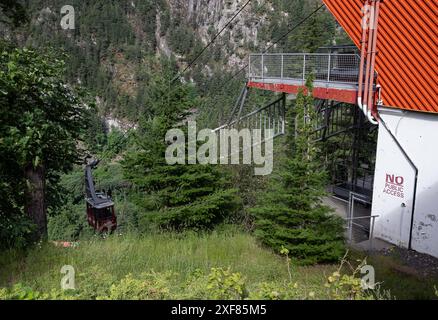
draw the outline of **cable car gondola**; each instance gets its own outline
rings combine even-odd
[[[85,170],[85,183],[86,197],[87,219],[90,226],[94,228],[95,231],[100,232],[113,232],[117,227],[117,219],[114,208],[114,203],[111,198],[111,192],[106,193],[104,192],[98,192],[95,190],[95,186],[92,174],[92,170],[99,164],[99,160],[95,160],[90,163],[86,163]]]

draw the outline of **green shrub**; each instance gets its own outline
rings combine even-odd
[[[32,289],[19,283],[13,286],[13,287],[9,289],[3,288],[0,289],[0,300],[36,300],[39,296],[40,298],[41,294],[32,290]]]
[[[76,299],[75,295],[70,291],[65,291],[52,289],[49,293],[43,293],[36,291],[29,287],[25,286],[21,283],[17,283],[9,289],[5,288],[0,288],[0,300],[71,300]]]
[[[116,283],[117,279],[106,271],[96,266],[94,266],[89,268],[86,272],[78,273],[77,278],[75,282],[76,286],[75,295],[80,299],[92,300],[107,296],[110,294],[110,289],[113,284]]]
[[[116,300],[159,300],[169,298],[169,290],[168,285],[169,278],[173,275],[170,273],[166,273],[162,274],[153,272],[151,273],[144,273],[138,278],[134,278],[132,274],[129,274],[119,282],[117,284],[113,284],[110,289],[109,295],[105,297],[99,297],[99,299]]]
[[[328,292],[331,299],[340,300],[362,300],[385,299],[391,299],[390,293],[387,291],[382,291],[379,283],[375,284],[373,289],[368,289],[365,287],[361,277],[361,268],[367,264],[365,259],[359,263],[356,267],[353,267],[346,259],[348,252],[347,252],[342,260],[339,269],[327,277],[327,281],[325,285],[328,289]],[[340,271],[346,266],[346,271],[342,272]]]
[[[230,300],[243,299],[247,297],[248,293],[245,284],[245,280],[240,273],[232,273],[230,268],[226,269],[218,268],[212,268],[208,278],[207,290],[209,299]]]
[[[286,283],[282,285],[276,284],[278,283],[263,282],[256,287],[254,291],[253,290],[249,296],[249,300],[275,300],[296,299],[300,299],[300,292],[298,288],[298,283],[290,284],[292,283]]]
[[[324,299],[342,299],[355,300],[386,299],[390,298],[389,293],[381,294],[378,288],[374,291],[364,290],[361,285],[361,279],[357,276],[357,272],[350,274],[343,274],[336,272],[329,276],[326,283],[316,287],[314,291],[305,286],[288,281],[280,282],[262,282],[248,289],[246,279],[239,272],[232,272],[230,268],[211,268],[210,273],[206,274],[199,270],[195,270],[185,281],[178,281],[178,275],[172,272],[158,273],[153,271],[135,276],[131,273],[118,280],[104,271],[94,268],[85,274],[80,274],[76,282],[77,286],[76,290],[66,290],[54,289],[44,293],[36,291],[19,283],[9,288],[0,288],[0,300],[73,300],[77,299],[94,300],[147,300],[180,299],[241,300],[245,299],[254,300]]]

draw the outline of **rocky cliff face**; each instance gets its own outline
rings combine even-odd
[[[186,80],[198,83],[201,91],[209,89],[203,87],[210,79],[231,73],[246,64],[249,53],[263,50],[275,39],[284,34],[290,26],[320,5],[321,0],[253,0],[243,8],[248,0],[96,0],[90,1],[70,0],[70,4],[75,8],[76,28],[72,30],[63,30],[60,26],[62,15],[60,11],[65,4],[65,0],[34,0],[29,2],[27,9],[30,15],[30,24],[10,32],[0,24],[0,37],[7,38],[14,34],[20,44],[28,46],[62,48],[68,53],[67,68],[67,77],[69,81],[79,83],[88,88],[98,96],[102,112],[125,118],[134,118],[147,102],[147,94],[148,78],[152,71],[150,66],[155,55],[175,58],[181,70],[185,68],[242,7],[243,9],[233,21],[221,34],[210,48],[204,52],[196,64],[185,73]],[[328,24],[315,18],[307,24],[313,31],[294,39],[286,39],[278,46],[285,50],[299,50],[306,49],[306,42],[324,44],[330,36],[324,34]]]
[[[181,16],[187,24],[192,26],[198,36],[205,45],[211,40],[214,35],[222,29],[245,4],[248,0],[167,0],[172,17]],[[258,34],[259,27],[266,20],[266,13],[272,6],[268,1],[260,0],[255,0],[246,6],[221,35],[221,39],[225,38],[227,42],[227,46],[221,49],[232,54],[227,61],[229,65],[237,65],[242,63],[242,60],[248,51],[248,47],[257,47],[259,43]],[[264,13],[257,13],[261,12],[260,7],[264,9]]]

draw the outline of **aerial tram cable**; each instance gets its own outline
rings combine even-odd
[[[277,44],[291,33],[302,25],[325,6],[326,5],[322,4],[307,16],[301,20],[301,21],[296,24],[284,34],[282,35],[262,52],[262,54],[265,54]],[[243,72],[249,65],[249,63],[247,63],[242,67],[228,79],[218,86],[219,87],[223,89],[219,90],[218,94],[223,92],[228,88],[228,84]]]
[[[194,65],[195,65],[196,62],[203,54],[215,41],[228,27],[237,17],[249,4],[252,0],[248,0],[233,16],[222,28],[219,32],[214,35],[214,36],[210,41],[197,55],[188,65],[184,70],[178,73],[176,77],[172,80],[172,84],[176,81],[180,79],[183,74]]]
[[[264,50],[262,54],[266,53],[277,44],[295,30],[302,25],[325,6],[322,4],[307,16],[295,25],[284,34],[281,36]],[[228,84],[233,80],[248,67],[249,63],[247,63],[242,67],[234,74],[229,78],[222,83],[219,87],[221,87],[220,93],[224,92],[227,87],[228,89]],[[135,127],[135,123],[122,135],[121,142],[116,146],[119,146],[127,140],[127,134]],[[198,55],[197,60],[202,54],[226,28],[225,26],[210,42],[202,51],[202,53]],[[226,26],[234,20],[242,11],[249,3],[252,0],[249,0],[233,17]],[[181,72],[170,82],[172,83],[177,80],[181,78]],[[191,63],[191,67],[195,63],[196,59]],[[187,67],[183,72],[189,69]],[[170,89],[167,93],[170,94]]]
[[[272,48],[291,33],[303,24],[308,20],[315,14],[324,7],[324,3],[316,9],[311,13],[295,25],[284,34],[281,36],[264,50],[261,54],[265,54]],[[232,76],[221,85],[222,88],[230,81],[237,77],[241,72],[247,68],[249,64],[247,63]]]
[[[178,80],[179,80],[184,73],[193,66],[196,62],[203,54],[216,40],[228,27],[237,17],[250,3],[253,0],[248,0],[233,16],[221,29],[210,41],[198,54],[189,64],[185,69],[177,74],[169,83],[168,97],[170,96],[171,90],[170,86]],[[133,129],[135,125],[132,125],[123,135],[122,140],[126,138],[127,133],[132,129]],[[124,141],[119,144],[117,145],[120,145],[125,142]],[[266,4],[262,5],[265,6]]]

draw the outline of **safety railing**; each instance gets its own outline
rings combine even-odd
[[[261,130],[262,140],[263,142],[267,137],[264,136],[266,132],[265,130],[272,130],[272,135],[268,138],[275,138],[284,134],[285,132],[285,102],[283,96],[277,100],[265,106],[233,120],[228,124],[223,125],[215,129],[214,132],[220,132],[221,129],[240,129],[244,128],[253,130],[257,129]]]
[[[379,217],[378,215],[356,214],[355,205],[357,203],[364,205],[371,205],[371,201],[369,197],[365,195],[352,192],[350,192],[348,204],[348,210],[346,219],[347,238],[350,243],[358,243],[368,241],[368,249],[373,250],[374,229],[375,223],[375,219]]]
[[[360,56],[356,54],[336,54],[314,53],[310,54],[304,53],[279,53],[277,54],[251,54],[249,57],[249,73],[248,75],[250,80],[270,79],[281,79],[298,80],[304,82],[311,73],[314,77],[314,81],[321,81],[329,83],[339,83],[356,84],[358,83],[360,64]]]

